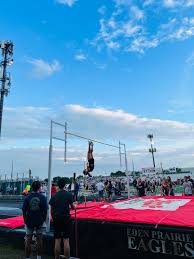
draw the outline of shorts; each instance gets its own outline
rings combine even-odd
[[[26,236],[30,236],[34,234],[35,233],[37,235],[41,235],[45,232],[46,226],[45,228],[45,224],[44,224],[39,227],[35,227],[31,228],[26,225],[25,226]]]
[[[94,159],[90,159],[88,160],[90,171],[91,173],[94,169]]]
[[[72,222],[71,218],[65,218],[65,217],[61,219],[53,219],[54,236],[55,239],[61,239],[61,238],[65,239],[70,238],[72,231]]]

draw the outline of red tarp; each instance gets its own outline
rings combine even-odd
[[[4,219],[0,219],[0,227],[4,227],[13,229],[24,226],[24,221],[22,216],[18,216],[16,217]]]
[[[3,219],[0,219],[0,227],[10,228],[13,229],[21,227],[25,226],[24,225],[24,223],[23,216],[19,216],[15,217]],[[99,206],[103,204],[103,203],[92,202],[88,202],[85,204],[79,204],[77,208],[79,211],[79,209],[82,210],[87,210],[93,208],[95,206]],[[71,212],[72,216],[74,213],[72,210]]]
[[[80,219],[96,220],[100,221],[117,222],[140,223],[145,224],[164,225],[177,226],[190,227],[194,227],[194,197],[183,197],[179,196],[175,197],[161,197],[158,196],[154,197],[149,197],[137,198],[118,202],[109,204],[109,203],[102,205],[97,206],[88,210],[77,211],[77,218]]]
[[[98,221],[117,222],[139,223],[146,224],[163,225],[189,227],[194,227],[194,197],[183,197],[179,196],[175,197],[161,197],[157,196],[155,197],[145,197],[126,200],[113,203],[87,203],[86,209],[84,204],[79,205],[77,211],[77,218],[82,219]],[[0,226],[10,228],[22,227],[24,224],[22,216],[18,217],[0,220]],[[71,214],[74,219],[75,213],[72,210]]]

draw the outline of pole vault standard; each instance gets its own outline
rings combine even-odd
[[[119,146],[117,146],[106,143],[100,141],[75,134],[67,131],[67,123],[63,124],[51,120],[50,129],[50,137],[49,154],[48,173],[48,195],[47,199],[49,203],[49,201],[51,197],[51,192],[52,172],[52,162],[53,144],[53,140],[63,141],[65,143],[64,152],[64,162],[68,161],[67,160],[67,136],[70,135],[81,139],[85,139],[85,140],[94,142],[99,144],[104,145],[111,147],[116,148],[119,150],[120,164],[121,167],[122,165],[122,155],[124,155],[125,163],[125,172],[127,177],[128,193],[128,198],[130,197],[129,186],[128,167],[127,157],[126,150],[126,145],[122,143],[119,140]],[[64,139],[62,138],[57,137],[53,135],[53,126],[55,125],[64,128]],[[50,212],[50,206],[49,209],[47,219],[47,232],[51,231],[50,230],[50,221],[51,217]],[[121,151],[122,149],[123,147],[123,152]]]

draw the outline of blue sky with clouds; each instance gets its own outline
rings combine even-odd
[[[14,1],[8,0],[1,3],[1,8],[5,10],[0,17],[0,40],[9,39],[14,42],[14,64],[10,69],[12,76],[12,87],[10,95],[6,98],[3,125],[3,138],[0,150],[2,159],[2,171],[9,170],[11,158],[15,161],[15,170],[25,170],[30,167],[39,174],[46,175],[48,155],[49,120],[53,118],[61,122],[67,120],[72,130],[87,136],[95,137],[113,143],[120,139],[127,143],[129,163],[133,159],[137,168],[151,165],[151,156],[147,153],[148,141],[145,136],[152,131],[158,150],[156,158],[159,166],[161,161],[166,166],[192,166],[194,153],[192,145],[194,124],[193,123],[194,108],[193,104],[194,64],[194,0],[188,0],[72,0]],[[68,164],[65,173],[69,173],[73,170],[81,171],[86,149],[86,143],[72,141]],[[113,161],[111,150],[107,150],[105,163],[103,153],[104,149],[97,147],[97,158],[99,162],[95,173],[115,168]],[[56,142],[55,165],[60,175],[64,173],[64,166],[61,161],[63,154],[63,147]],[[76,152],[79,145],[80,151]]]

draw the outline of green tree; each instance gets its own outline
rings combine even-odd
[[[55,178],[54,176],[53,181],[56,185],[60,179],[63,178],[65,180],[65,184],[70,184],[71,182],[71,178],[66,177],[62,177],[58,176],[56,177]]]

